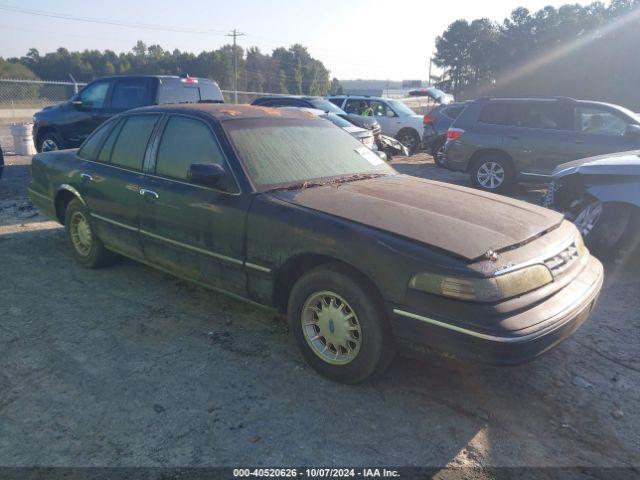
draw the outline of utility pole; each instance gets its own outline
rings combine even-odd
[[[428,86],[431,87],[431,83],[432,67],[432,57],[430,57],[429,60],[429,64],[428,81]]]
[[[237,36],[244,36],[245,34],[239,32],[234,28],[232,32],[225,35],[228,36],[233,37],[233,81],[234,99],[234,103],[238,103],[237,88],[238,77],[237,66],[236,40]]]

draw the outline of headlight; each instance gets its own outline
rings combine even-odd
[[[535,265],[489,278],[479,278],[441,275],[427,272],[417,274],[413,276],[409,284],[410,288],[434,294],[468,301],[487,302],[494,302],[507,299],[527,293],[539,288],[553,281],[553,276],[547,267],[543,265]]]
[[[370,148],[372,148],[374,145],[374,140],[373,136],[367,136],[362,139],[362,143],[366,146]]]

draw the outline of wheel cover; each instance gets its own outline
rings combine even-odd
[[[406,134],[401,137],[401,138],[400,142],[404,145],[411,150],[415,147],[416,143],[417,143],[415,137],[411,134]]]
[[[477,172],[477,180],[482,187],[489,189],[495,189],[499,187],[504,183],[505,177],[505,170],[499,163],[491,161],[487,161],[480,166]]]
[[[602,213],[602,203],[597,201],[590,204],[581,211],[577,216],[574,222],[581,234],[585,237],[589,235],[599,220]]]
[[[435,157],[436,162],[440,165],[444,165],[445,163],[445,146],[443,145],[439,147],[436,153],[436,159]]]
[[[315,354],[325,362],[335,365],[344,365],[353,361],[358,355],[362,341],[361,327],[356,314],[349,304],[340,296],[330,291],[319,291],[309,296],[302,307],[301,320],[304,337],[307,343]]]
[[[45,152],[51,151],[58,150],[58,146],[54,140],[50,139],[47,139],[42,142],[42,151]]]
[[[70,233],[72,242],[75,249],[81,256],[88,256],[91,250],[93,238],[90,226],[84,214],[80,212],[74,212],[70,220]]]

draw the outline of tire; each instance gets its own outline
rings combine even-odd
[[[446,144],[446,138],[442,138],[444,139],[439,139],[433,142],[431,146],[431,154],[434,160],[434,162],[438,167],[445,168],[444,155],[443,157],[445,142]]]
[[[393,358],[395,352],[391,332],[384,307],[376,292],[345,269],[337,265],[326,265],[311,270],[298,279],[293,287],[289,298],[287,314],[290,331],[307,363],[319,373],[334,381],[353,384],[364,381],[384,372]]]
[[[111,264],[115,259],[115,254],[106,249],[103,243],[94,233],[90,222],[90,217],[86,208],[80,200],[76,198],[70,201],[65,212],[65,227],[67,240],[74,258],[78,263],[87,268],[97,268]]]
[[[36,147],[38,152],[44,152],[57,150],[65,148],[64,147],[61,137],[57,133],[53,132],[47,132],[39,137],[38,143]]]
[[[400,131],[396,137],[397,140],[407,147],[409,151],[410,155],[412,155],[418,151],[420,147],[421,142],[420,137],[416,131],[412,129],[408,128]]]
[[[515,172],[512,163],[508,156],[499,152],[488,152],[479,156],[473,163],[470,169],[471,178],[471,182],[473,186],[479,189],[491,192],[505,192],[513,186],[515,179]]]
[[[638,214],[631,206],[613,203],[604,204],[594,201],[584,206],[577,214],[574,221],[583,235],[587,247],[597,256],[603,258],[612,258],[618,255],[623,249],[633,249],[638,246],[634,244],[638,227]]]

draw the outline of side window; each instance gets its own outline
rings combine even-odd
[[[458,106],[456,107],[451,107],[443,109],[441,113],[449,118],[454,120],[461,114],[465,107],[463,106]]]
[[[88,160],[95,160],[101,146],[114,123],[113,121],[108,121],[99,126],[83,143],[77,155],[81,158]]]
[[[208,126],[200,120],[179,116],[174,116],[169,119],[163,133],[156,159],[156,175],[180,180],[188,181],[188,173],[191,164],[200,163],[208,163],[223,164],[224,158],[216,140]]]
[[[115,142],[117,139],[122,127],[126,120],[121,119],[115,127],[111,131],[109,135],[103,145],[97,158],[97,161],[106,163],[110,162],[111,156]]]
[[[522,127],[539,129],[568,130],[572,129],[571,114],[572,108],[565,104],[554,102],[542,102],[538,103],[532,102],[527,102],[513,106],[511,123],[515,126]]]
[[[623,135],[629,122],[624,116],[611,110],[595,107],[576,107],[576,130],[581,133],[607,135]]]
[[[369,106],[368,102],[364,100],[354,99],[348,99],[345,105],[345,111],[350,114],[362,115],[367,112]]]
[[[116,140],[111,157],[111,163],[125,168],[136,170],[141,170],[144,158],[145,151],[154,127],[160,115],[132,115],[126,119]]]
[[[79,93],[79,97],[82,102],[83,107],[96,109],[105,108],[107,93],[109,88],[110,82],[106,81],[98,81],[100,82],[95,82],[89,85]]]
[[[494,103],[492,102],[483,107],[480,113],[478,120],[479,122],[484,123],[496,125],[507,125],[508,123],[509,109],[507,103]]]
[[[369,104],[370,107],[374,116],[381,116],[385,117],[389,115],[390,116],[395,116],[393,109],[386,104],[382,102],[376,101],[371,101]]]
[[[115,109],[127,110],[143,106],[149,104],[148,95],[148,81],[144,79],[124,79],[116,81],[113,91],[111,103],[111,107]]]

